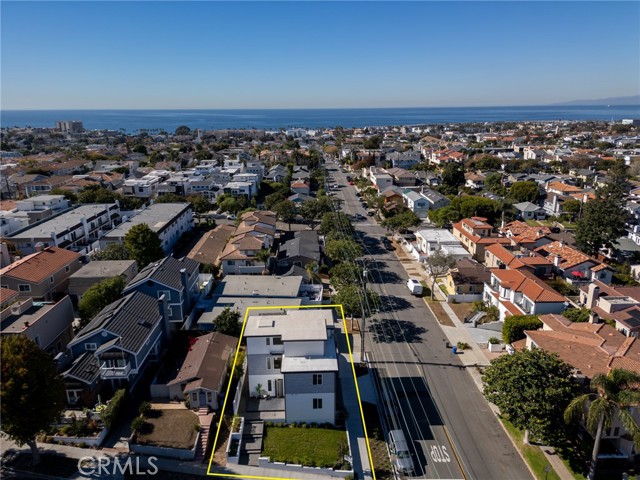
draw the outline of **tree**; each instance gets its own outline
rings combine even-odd
[[[393,232],[403,231],[413,226],[421,225],[421,220],[415,213],[410,210],[406,210],[405,212],[399,214],[392,217],[386,218],[381,222],[381,226],[382,226]]]
[[[105,307],[111,303],[121,298],[123,289],[126,285],[124,279],[120,276],[107,278],[98,283],[91,286],[84,294],[78,303],[78,309],[80,316],[80,322],[82,328],[91,320]]]
[[[521,182],[516,182],[510,187],[509,192],[509,197],[517,203],[522,202],[529,202],[536,203],[540,196],[540,191],[537,182],[533,181],[519,181]]]
[[[570,220],[574,220],[577,219],[582,209],[583,205],[581,201],[576,199],[568,199],[562,204],[562,209],[565,214],[569,216]]]
[[[219,205],[220,210],[234,214],[237,214],[241,209],[242,211],[243,206],[240,201],[233,197],[228,197],[222,201]]]
[[[383,139],[379,136],[374,136],[367,138],[363,143],[363,148],[366,149],[379,149],[381,145]]]
[[[118,243],[114,243],[108,245],[102,250],[98,252],[91,255],[91,260],[101,261],[102,260],[128,260],[133,259],[132,255],[127,249],[124,244]]]
[[[31,450],[33,464],[38,465],[40,457],[36,442],[36,436],[40,431],[48,429],[61,413],[65,404],[64,383],[51,356],[39,348],[33,341],[22,335],[11,335],[2,338],[1,343],[0,424],[1,431],[19,445],[28,444]]]
[[[212,206],[210,202],[204,196],[195,194],[194,195],[190,195],[186,197],[186,201],[192,204],[193,211],[197,214],[202,214],[206,213],[210,210]]]
[[[274,205],[274,210],[279,220],[288,223],[289,231],[291,231],[291,222],[295,217],[297,213],[297,209],[295,203],[289,200],[284,200]]]
[[[495,172],[488,175],[485,179],[485,188],[494,194],[504,196],[506,192],[506,190],[502,182],[502,174],[498,172]]]
[[[84,204],[107,203],[111,203],[115,202],[116,198],[116,194],[112,191],[100,186],[95,185],[91,185],[84,188],[78,195],[78,203]]]
[[[583,208],[582,216],[577,222],[575,235],[576,243],[581,250],[590,255],[596,256],[601,248],[613,248],[617,239],[626,234],[625,226],[627,215],[625,204],[626,195],[629,189],[628,174],[627,168],[623,162],[616,162],[608,171],[608,181],[606,185],[596,191],[596,198],[586,203]]]
[[[155,201],[155,203],[181,203],[185,202],[185,197],[182,196],[171,192],[169,192],[158,196]]]
[[[458,210],[451,206],[446,206],[448,207],[443,207],[436,210],[429,210],[428,215],[430,221],[440,228],[446,227],[453,223],[458,221],[462,218]]]
[[[338,264],[331,268],[330,273],[331,282],[332,286],[338,290],[345,286],[352,284],[357,281],[361,274],[361,269],[356,264],[348,262],[344,262]]]
[[[380,301],[379,295],[371,290],[367,289],[366,296],[363,293],[362,286],[354,284],[343,286],[332,298],[333,304],[342,304],[345,315],[361,316],[363,306],[366,314],[371,314]]]
[[[164,254],[161,241],[157,233],[152,230],[147,224],[142,223],[133,226],[125,236],[124,241],[125,248],[130,252],[132,257],[136,260],[140,270],[152,262],[163,258]]]
[[[501,168],[502,161],[497,157],[489,155],[484,155],[476,162],[475,167],[476,168],[483,171],[490,170],[500,170]]]
[[[442,250],[438,248],[435,252],[431,253],[423,263],[423,267],[428,274],[432,282],[431,285],[431,299],[434,300],[434,289],[438,278],[448,272],[455,264],[455,259],[452,255],[442,252]]]
[[[78,201],[78,197],[73,191],[64,189],[58,187],[51,190],[50,194],[53,195],[63,195],[66,200],[68,200],[70,204],[76,203]]]
[[[350,218],[344,212],[332,212],[330,213],[325,213],[322,218],[322,221],[320,225],[320,231],[325,235],[329,235],[333,232],[340,232],[347,236],[351,236],[354,231]]]
[[[240,314],[236,311],[232,311],[228,306],[213,321],[216,331],[230,336],[239,337],[242,330],[242,326],[240,322]]]
[[[269,273],[269,269],[268,265],[271,254],[269,250],[264,248],[260,249],[262,250],[257,251],[256,255],[256,259],[260,262],[264,264],[263,275],[265,275]]]
[[[495,404],[514,426],[525,430],[525,443],[528,443],[529,434],[546,444],[559,445],[564,437],[562,429],[558,428],[562,421],[565,409],[570,403],[575,393],[576,386],[572,380],[572,367],[561,360],[554,354],[538,348],[522,350],[511,355],[504,355],[492,360],[490,366],[486,368],[482,378],[484,387],[483,392],[487,400]]]
[[[175,131],[175,135],[188,135],[191,133],[191,129],[188,126],[182,125],[178,127],[177,127]]]
[[[638,446],[640,442],[640,427],[634,419],[632,411],[640,405],[640,373],[614,368],[607,375],[600,373],[593,376],[590,383],[590,388],[594,391],[576,397],[566,408],[564,414],[565,423],[570,423],[573,418],[581,418],[586,412],[586,425],[588,429],[594,436],[594,444],[592,452],[591,467],[589,473],[590,480],[594,478],[603,430],[611,427],[613,418],[617,417],[620,422]]]
[[[530,330],[537,330],[542,328],[543,324],[536,315],[514,315],[506,317],[506,318],[502,327],[502,332],[503,340],[507,343],[512,343],[518,340],[524,339],[526,336],[524,332]]]
[[[453,199],[450,206],[458,212],[460,218],[468,218],[474,216],[478,216],[487,218],[489,223],[493,223],[502,212],[503,209],[501,203],[492,200],[484,197],[472,196],[468,195],[464,195]]]
[[[442,182],[440,189],[443,194],[457,194],[460,186],[464,185],[465,181],[464,172],[464,168],[461,164],[453,163],[448,163],[443,169],[441,176]]]
[[[335,262],[352,262],[363,254],[362,248],[351,239],[333,239],[326,242],[325,253],[329,258]]]
[[[305,269],[309,283],[314,284],[317,282],[320,283],[321,279],[318,273],[318,265],[316,261],[308,263],[309,264],[305,265]]]

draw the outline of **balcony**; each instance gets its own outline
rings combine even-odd
[[[131,366],[128,362],[124,367],[107,366],[106,362],[101,365],[100,370],[101,378],[106,379],[127,379],[131,371]]]

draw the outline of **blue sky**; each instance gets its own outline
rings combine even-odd
[[[529,105],[640,94],[640,2],[285,2],[0,2],[1,23],[0,100],[2,109],[198,108],[412,107]]]

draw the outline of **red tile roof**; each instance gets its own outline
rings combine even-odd
[[[80,254],[64,249],[56,247],[48,247],[43,250],[27,256],[0,270],[0,278],[5,276],[23,280],[34,283],[40,283],[66,266],[76,261],[80,258]]]

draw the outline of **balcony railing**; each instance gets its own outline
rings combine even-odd
[[[101,365],[100,369],[100,373],[102,378],[107,378],[111,379],[116,378],[127,378],[131,371],[131,365],[128,363],[123,367],[107,366],[106,362]]]

